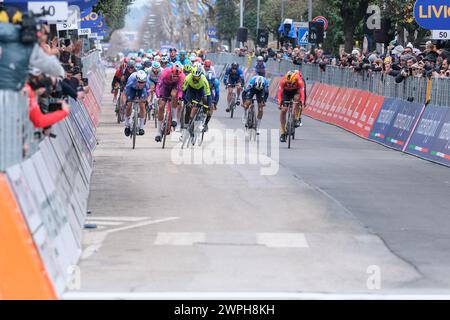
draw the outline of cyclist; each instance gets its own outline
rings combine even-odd
[[[206,74],[210,71],[212,71],[214,75],[215,78],[216,74],[214,67],[212,65],[212,61],[210,60],[205,60],[203,65],[205,73]]]
[[[293,71],[288,71],[285,75],[281,80],[279,86],[277,97],[279,105],[279,109],[281,110],[280,117],[280,132],[281,130],[280,142],[286,142],[286,131],[285,133],[287,107],[283,106],[283,101],[289,101],[293,100],[293,108],[296,122],[295,125],[297,127],[301,125],[301,106],[298,104],[304,105],[305,96],[304,83],[301,74],[299,70]]]
[[[192,52],[189,59],[192,65],[196,62],[196,58],[197,58],[196,54],[193,52]]]
[[[180,51],[178,59],[183,65],[186,65],[191,63],[190,61],[186,56],[186,51],[184,50],[180,50]]]
[[[191,73],[193,68],[191,64],[190,65],[190,61],[189,64],[185,64],[183,67],[183,72],[185,75],[186,76]]]
[[[144,68],[143,64],[141,63],[136,63],[135,65],[135,69],[136,71],[143,70]]]
[[[126,136],[129,136],[131,132],[130,127],[130,118],[132,109],[132,101],[139,98],[139,135],[144,135],[145,104],[148,94],[148,90],[149,90],[147,74],[143,70],[139,70],[131,75],[128,80],[125,89],[127,100],[125,115],[125,128],[124,132]]]
[[[172,63],[176,63],[174,62],[178,61],[177,53],[177,49],[175,48],[170,48],[169,51],[169,62]]]
[[[243,86],[245,81],[244,74],[238,63],[234,62],[228,67],[225,73],[223,82],[227,88],[228,92],[227,99],[228,106],[226,112],[230,112],[230,103],[231,103],[233,87],[235,86],[237,90],[237,98],[236,105],[240,104],[239,98],[241,94]]]
[[[135,72],[136,72],[135,65],[135,61],[131,59],[127,62],[127,67],[125,68],[120,76],[120,88],[122,93],[120,98],[118,99],[121,99],[121,105],[124,105],[126,102],[126,95],[124,91],[125,86],[127,83],[129,77]],[[116,70],[116,74],[117,76],[117,72]]]
[[[257,59],[257,61],[253,69],[254,74],[264,77],[266,76],[266,66],[264,62],[264,58],[262,56],[258,56]]]
[[[151,68],[149,68],[147,73],[148,75],[149,84],[150,98],[150,102],[152,102],[155,89],[158,83],[159,78],[161,74],[161,67],[159,62],[154,61],[152,64]]]
[[[162,69],[164,69],[168,67],[169,67],[169,58],[165,55],[161,57],[161,59],[160,64]]]
[[[216,78],[214,73],[210,70],[211,71],[207,72],[206,77],[208,81],[211,94],[211,105],[212,107],[208,110],[207,117],[205,122],[206,126],[209,122],[212,116],[214,111],[217,110],[217,106],[219,101],[220,95],[220,83],[218,79]]]
[[[202,69],[198,68],[194,68],[192,72],[188,75],[184,81],[183,86],[184,100],[186,105],[190,105],[193,100],[204,103],[211,107],[211,94],[209,85],[208,81],[205,76]],[[197,105],[193,105],[190,114],[190,121],[193,119],[197,111]],[[205,133],[208,129],[207,124],[211,116],[207,117],[203,130]]]
[[[126,57],[120,65],[116,70],[112,81],[112,88],[111,93],[114,93],[113,102],[115,104],[117,99],[118,89],[120,86],[122,76],[127,68],[129,59]]]
[[[247,120],[247,115],[248,109],[252,103],[252,100],[255,95],[258,104],[257,123],[257,135],[259,135],[260,125],[263,115],[263,108],[265,107],[269,94],[269,81],[262,76],[253,76],[249,81],[248,85],[242,93],[243,105],[245,111],[243,117],[243,123],[246,124]]]
[[[177,108],[177,100],[181,100],[183,94],[182,90],[183,82],[186,79],[183,72],[179,65],[173,65],[172,68],[167,68],[162,71],[158,83],[156,87],[156,93],[159,98],[158,106],[159,108],[157,126],[157,134],[155,138],[156,143],[161,141],[161,122],[163,121],[164,117],[165,106],[167,101],[171,100],[172,114],[177,116],[173,117],[171,126],[177,127],[179,122],[175,119],[179,119],[181,112],[181,108]],[[179,112],[177,113],[177,109]]]

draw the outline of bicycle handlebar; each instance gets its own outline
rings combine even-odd
[[[191,103],[193,104],[200,105],[206,108],[209,108],[209,106],[195,100],[192,100]]]

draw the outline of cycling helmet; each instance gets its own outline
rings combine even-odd
[[[146,82],[147,80],[147,73],[143,70],[139,70],[138,72],[137,70],[136,77],[137,81],[143,83],[141,82]]]
[[[209,83],[213,83],[215,80],[215,76],[213,71],[208,71],[206,77]]]
[[[201,68],[197,67],[193,69],[192,74],[194,78],[200,78],[203,73],[203,70]]]
[[[177,61],[173,64],[180,66],[178,67],[183,68],[183,64],[179,61]]]
[[[197,56],[196,57],[195,53],[192,53],[189,59],[193,64],[196,60]]]
[[[136,63],[135,68],[135,69],[139,71],[139,70],[143,70],[143,65],[140,63]]]
[[[238,69],[239,68],[239,64],[235,62],[234,61],[231,65],[231,69]]]
[[[151,65],[153,69],[160,69],[161,67],[160,63],[156,61],[153,61],[152,65]]]
[[[183,71],[186,75],[192,72],[193,68],[192,65],[188,64],[187,64],[183,66]]]
[[[203,61],[201,57],[198,57],[194,60],[197,62],[203,63]]]
[[[127,57],[126,56],[123,60],[125,64],[129,64],[127,63],[131,60]]]
[[[161,62],[162,63],[169,63],[169,58],[168,57],[164,55],[163,57],[162,55]]]
[[[136,64],[134,60],[130,59],[127,64],[127,67],[133,67],[134,68]]]
[[[179,76],[182,72],[182,67],[178,66],[180,65],[174,64],[173,63],[172,70],[172,75],[177,76]]]
[[[154,61],[156,62],[160,62],[161,61],[161,57],[159,55],[155,55],[154,57]]]
[[[262,76],[258,76],[255,80],[254,87],[256,90],[262,90],[264,87],[265,82],[263,77]]]
[[[144,67],[147,68],[152,66],[152,61],[148,59],[147,60],[143,62]]]
[[[294,84],[297,80],[297,73],[292,71],[288,71],[286,74],[286,82],[290,84]]]
[[[211,67],[212,63],[211,60],[205,60],[204,62],[204,66],[207,67]]]
[[[264,60],[265,59],[261,56],[258,56],[257,58],[257,62],[263,62]]]
[[[183,56],[186,56],[186,51],[184,50],[180,50],[179,54]]]

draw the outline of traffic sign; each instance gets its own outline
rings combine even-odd
[[[450,30],[432,30],[432,39],[435,40],[450,40]]]
[[[269,32],[265,29],[258,29],[257,40],[257,42],[258,46],[262,47],[266,47],[268,45],[269,39]]]
[[[322,22],[316,21],[317,22],[311,21],[309,24],[308,43],[316,44],[323,43],[324,37],[324,25]]]
[[[305,29],[304,27],[298,29],[298,44],[301,45],[307,45],[309,43],[308,40],[308,33],[309,35],[308,29],[308,25]]]
[[[315,17],[312,21],[317,22],[322,22],[324,25],[324,30],[326,31],[328,27],[328,21],[325,17],[321,16],[319,16]]]

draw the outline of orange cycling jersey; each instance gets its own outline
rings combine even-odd
[[[304,81],[302,77],[300,72],[297,70],[295,72],[298,74],[296,82],[292,84],[287,83],[286,76],[286,75],[282,78],[280,82],[277,97],[278,102],[281,106],[283,93],[285,91],[291,92],[295,91],[296,93],[300,95],[300,100],[304,106],[305,100],[305,94],[304,90],[305,88]]]

